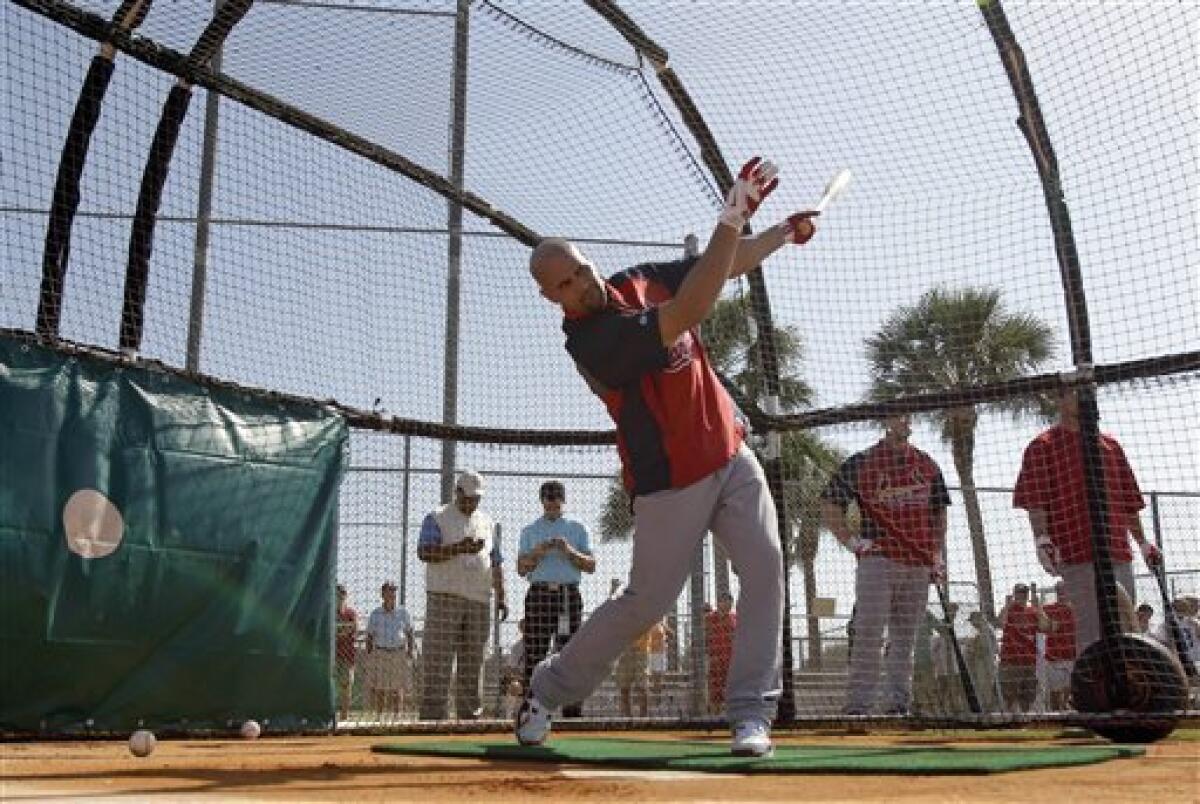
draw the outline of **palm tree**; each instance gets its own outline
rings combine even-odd
[[[1004,307],[1001,290],[987,287],[958,290],[934,289],[925,293],[915,305],[899,307],[866,343],[873,374],[872,399],[881,400],[922,393],[964,389],[1010,380],[1031,373],[1055,354],[1052,328],[1031,314],[1011,313]],[[987,615],[994,616],[994,598],[982,517],[973,472],[975,434],[981,406],[972,404],[922,414],[940,428],[942,439],[949,444],[962,490],[982,607]],[[1017,417],[1045,414],[1040,401],[1026,396],[984,404],[984,410],[1002,411]]]

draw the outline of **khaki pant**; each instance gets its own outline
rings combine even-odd
[[[475,719],[481,714],[480,673],[490,625],[489,603],[481,603],[451,594],[428,592],[427,597],[425,629],[422,648],[423,684],[420,718],[424,720],[447,720],[448,694],[452,670],[455,678],[455,711],[457,719]]]

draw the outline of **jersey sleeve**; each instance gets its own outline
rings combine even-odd
[[[533,541],[533,526],[529,525],[522,529],[518,542],[518,560],[532,550],[534,546]]]
[[[1115,488],[1117,498],[1115,502],[1123,512],[1134,513],[1145,507],[1145,502],[1133,471],[1121,446],[1116,440],[1109,438],[1108,441],[1114,453],[1117,469]]]
[[[582,552],[590,556],[592,555],[592,550],[590,544],[589,534],[585,526],[580,523],[575,523],[574,529],[576,534],[575,547]]]
[[[661,342],[658,310],[653,309],[634,314],[624,315],[611,312],[596,316],[585,326],[568,337],[566,348],[590,382],[594,380],[611,389],[621,388],[637,381],[644,373],[663,368],[668,364],[668,352]]]
[[[442,545],[442,535],[439,527],[433,514],[427,514],[422,523],[419,535],[418,544],[419,547],[435,547]]]
[[[698,261],[700,257],[689,257],[681,260],[640,264],[613,277],[613,281],[619,281],[621,274],[639,275],[647,281],[656,283],[664,287],[674,296],[678,291],[687,275]]]
[[[1025,450],[1021,466],[1013,492],[1012,503],[1013,507],[1028,510],[1044,510],[1048,508],[1051,493],[1049,477],[1048,451],[1041,439],[1035,439]]]

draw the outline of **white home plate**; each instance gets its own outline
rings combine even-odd
[[[71,551],[84,558],[94,559],[107,556],[116,550],[122,539],[124,527],[122,515],[105,495],[93,489],[82,489],[72,494],[63,509],[62,517],[67,545]]]
[[[566,778],[579,779],[611,779],[615,778],[634,779],[645,781],[680,781],[706,779],[712,779],[715,774],[702,772],[669,770],[605,769],[588,769],[577,768],[559,770],[558,774]],[[746,774],[738,774],[720,773],[721,778],[745,778]]]

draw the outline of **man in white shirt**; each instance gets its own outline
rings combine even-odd
[[[489,631],[493,593],[497,615],[506,620],[508,613],[501,567],[502,558],[492,518],[478,508],[484,489],[484,478],[476,472],[466,471],[457,478],[453,501],[426,515],[422,525],[416,554],[426,566],[427,605],[423,645],[423,690],[420,712],[421,720],[445,720],[448,713],[448,694],[452,670],[455,678],[455,714],[459,720],[473,720],[481,716],[480,672]]]

